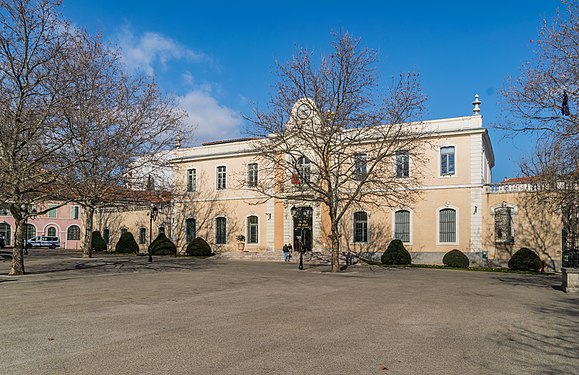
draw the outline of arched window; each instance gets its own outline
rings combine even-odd
[[[57,231],[55,227],[49,227],[47,230],[47,235],[50,236],[57,236]]]
[[[360,211],[354,213],[353,217],[353,221],[354,243],[364,243],[368,242],[368,216],[366,212]]]
[[[407,210],[400,210],[395,212],[395,232],[394,239],[397,239],[403,242],[410,242],[410,212]]]
[[[30,224],[26,224],[25,231],[25,239],[27,240],[35,236],[36,234],[36,229],[34,225]]]
[[[80,240],[80,227],[76,225],[72,225],[68,228],[67,233],[67,240]]]
[[[439,242],[444,243],[449,243],[456,242],[456,211],[450,208],[446,208],[439,211]]]
[[[216,217],[215,236],[215,243],[218,244],[226,244],[227,242],[227,221],[225,217],[218,217],[217,219]]]
[[[187,218],[185,222],[186,242],[187,244],[192,242],[196,237],[196,220],[193,218]]]
[[[6,246],[11,244],[11,227],[8,223],[4,222],[2,223],[0,223],[0,236],[4,236]]]
[[[249,216],[247,219],[247,243],[250,244],[257,244],[258,242],[258,233],[259,229],[258,222],[258,217],[256,216]]]

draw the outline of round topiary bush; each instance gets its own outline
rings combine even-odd
[[[151,250],[151,254],[156,255],[176,255],[176,247],[170,239],[163,233],[159,233],[155,240],[150,245]]]
[[[464,253],[457,249],[453,249],[445,254],[443,258],[443,263],[445,266],[459,268],[468,268],[470,263],[468,257]]]
[[[508,267],[513,270],[530,271],[538,271],[541,267],[541,262],[539,256],[532,250],[528,248],[521,248],[512,256],[508,263]]]
[[[191,256],[208,256],[212,255],[211,247],[209,245],[203,238],[197,236],[192,242],[188,244],[186,249],[186,253]]]
[[[403,244],[400,240],[394,240],[390,242],[388,247],[381,257],[381,262],[386,265],[411,265],[411,257],[409,253],[405,248]]]
[[[92,233],[92,237],[91,242],[93,251],[99,252],[102,251],[106,251],[107,249],[107,245],[100,232],[101,231],[93,231]]]
[[[139,247],[132,234],[133,233],[127,232],[122,233],[120,238],[115,247],[115,251],[119,253],[139,253]]]

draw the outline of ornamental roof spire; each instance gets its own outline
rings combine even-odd
[[[477,94],[475,95],[475,99],[472,103],[474,106],[473,111],[473,115],[478,116],[480,116],[480,106],[481,102],[479,99],[479,95]]]

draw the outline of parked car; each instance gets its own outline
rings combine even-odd
[[[37,236],[33,237],[26,241],[25,248],[40,247],[47,247],[51,249],[56,249],[54,248],[60,247],[60,241],[59,237],[53,236]]]

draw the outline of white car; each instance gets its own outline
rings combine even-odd
[[[53,236],[37,236],[33,237],[26,241],[25,248],[40,247],[47,247],[51,249],[56,249],[54,248],[60,247],[60,241],[59,237]]]

